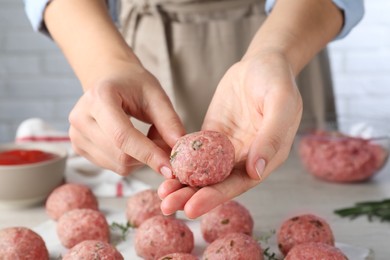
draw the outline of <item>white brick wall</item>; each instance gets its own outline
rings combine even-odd
[[[335,86],[337,105],[339,113],[341,117],[359,117],[380,118],[383,122],[390,121],[390,17],[388,13],[390,9],[390,1],[386,0],[370,0],[365,2],[366,12],[361,23],[344,39],[330,44],[331,62]],[[388,127],[390,133],[390,123]]]
[[[0,142],[8,142],[13,140],[15,131],[20,122],[29,117],[41,117],[59,129],[66,130],[68,126],[67,115],[81,93],[80,85],[58,48],[49,39],[33,32],[24,12],[22,0],[0,0]],[[368,117],[383,118],[390,121],[390,18],[388,14],[390,7],[390,0],[368,0],[366,4],[366,14],[360,25],[346,38],[330,44],[331,59],[337,98],[337,106],[341,116],[348,116],[363,115]]]
[[[41,117],[57,128],[66,131],[68,127],[68,114],[81,93],[80,85],[62,54],[54,43],[46,37],[33,32],[25,14],[22,0],[0,0],[0,143],[13,141],[17,126],[24,120],[31,117]]]

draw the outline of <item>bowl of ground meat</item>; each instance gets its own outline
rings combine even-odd
[[[296,140],[298,153],[303,166],[306,171],[319,179],[331,182],[346,183],[364,182],[369,180],[385,166],[389,156],[390,146],[390,128],[385,128],[377,122],[370,120],[340,120],[337,122],[332,122],[321,128],[308,130],[298,134]]]

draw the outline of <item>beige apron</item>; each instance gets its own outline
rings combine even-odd
[[[120,17],[121,31],[126,40],[146,68],[158,79],[173,103],[176,110],[183,121],[188,132],[199,130],[215,89],[219,81],[230,66],[241,59],[254,35],[266,17],[264,10],[264,0],[122,0]],[[301,128],[311,127],[321,124],[326,120],[335,118],[335,111],[329,65],[325,49],[302,71],[297,80],[303,99],[304,109]]]

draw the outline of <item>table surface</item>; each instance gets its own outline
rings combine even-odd
[[[286,163],[277,170],[261,184],[236,198],[251,211],[255,222],[255,231],[267,232],[271,230],[276,230],[285,219],[295,214],[310,213],[316,214],[326,219],[331,226],[337,242],[373,249],[376,259],[382,260],[389,259],[390,251],[390,224],[377,221],[369,222],[364,216],[353,220],[341,218],[332,212],[336,209],[352,206],[356,202],[371,200],[379,200],[390,197],[390,163],[369,182],[354,184],[338,184],[321,181],[306,173],[302,167],[294,151],[292,151]],[[43,205],[29,208],[13,210],[0,209],[0,228],[18,226],[34,227],[48,219]],[[118,210],[125,209],[126,198],[100,198],[99,202],[101,207]],[[162,178],[148,170],[143,170],[132,175],[146,182],[153,187],[157,187]]]

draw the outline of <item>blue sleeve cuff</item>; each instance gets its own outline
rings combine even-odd
[[[30,22],[34,30],[50,36],[50,35],[44,23],[43,16],[45,9],[51,0],[24,0],[25,11]],[[114,22],[117,24],[119,19],[119,0],[107,0],[107,2],[110,14]]]
[[[334,4],[340,8],[344,13],[344,24],[342,29],[335,39],[341,39],[348,35],[353,28],[361,21],[364,15],[364,1],[362,0],[333,0]]]
[[[25,7],[25,11],[30,22],[32,26],[35,31],[39,31],[43,33],[48,35],[48,32],[45,25],[44,26],[43,18],[43,14],[47,5],[50,1],[51,0],[24,0]]]
[[[344,22],[343,27],[339,34],[335,38],[334,40],[341,39],[348,35],[353,28],[360,22],[363,17],[364,13],[364,0],[332,0],[335,5],[344,12]],[[266,0],[265,9],[266,12],[269,13],[271,12],[276,0]]]

